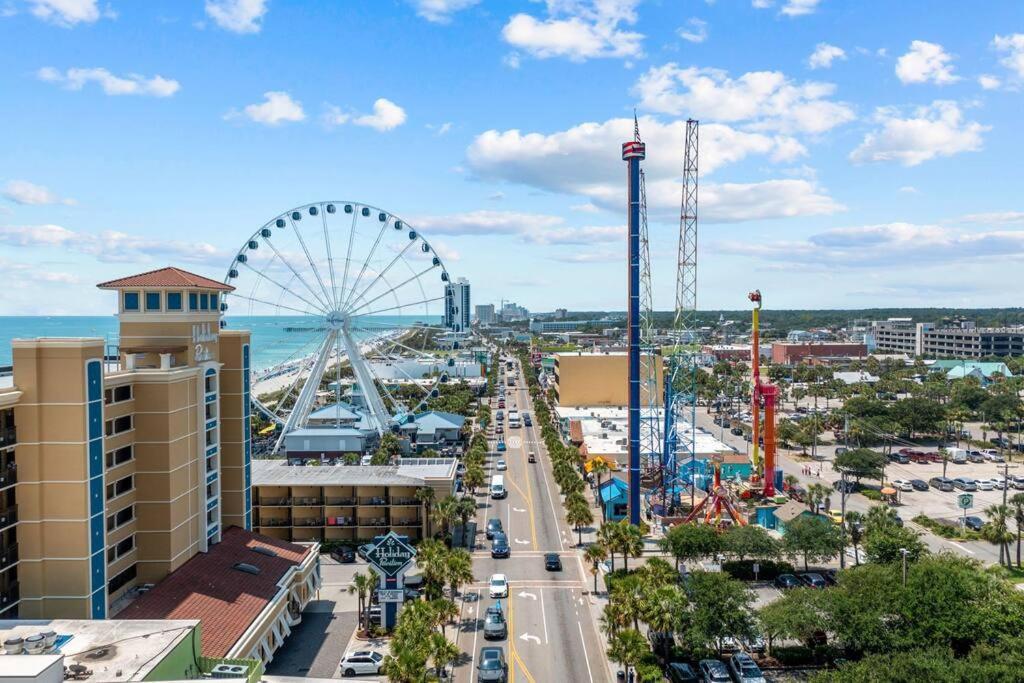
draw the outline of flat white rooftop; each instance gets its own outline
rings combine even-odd
[[[252,484],[259,486],[421,486],[429,479],[454,479],[457,462],[455,458],[405,458],[401,464],[381,466],[365,465],[288,465],[286,460],[252,460]]]
[[[0,620],[0,642],[15,637],[25,638],[47,631],[54,631],[58,637],[58,648],[50,654],[64,655],[64,665],[81,664],[93,672],[90,681],[143,681],[171,651],[199,625],[200,620],[82,620],[48,619],[34,620]],[[0,665],[6,675],[7,662],[17,662],[20,666],[37,665],[21,661],[43,658],[35,655],[2,655]]]
[[[581,426],[584,442],[589,452],[593,454],[626,454],[628,444],[628,410],[624,407],[602,407],[556,407],[555,411],[559,418],[565,420],[578,420]],[[698,428],[695,433],[695,452],[697,456],[733,451],[733,449],[705,430]],[[691,428],[686,421],[678,425],[679,434],[691,434]],[[659,421],[663,420],[664,410],[659,408],[656,412]]]

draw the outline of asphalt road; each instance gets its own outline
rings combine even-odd
[[[509,496],[496,501],[480,493],[478,549],[474,553],[474,583],[464,590],[473,595],[462,602],[462,619],[457,641],[460,649],[468,655],[456,670],[456,680],[475,683],[477,657],[482,646],[501,646],[509,663],[509,681],[607,683],[612,680],[604,654],[604,640],[596,626],[585,592],[593,580],[584,568],[570,528],[565,524],[558,489],[552,480],[548,454],[539,439],[539,427],[505,429],[507,452],[488,455],[488,482],[498,459],[505,459],[508,469],[503,473]],[[510,559],[493,559],[483,531],[487,518],[500,517],[512,549]],[[486,608],[499,601],[510,629],[505,641],[484,641],[482,628]],[[513,408],[535,414],[523,379],[507,395],[506,413]],[[488,595],[488,581],[492,573],[506,573],[510,582],[510,598],[493,601]],[[562,572],[546,572],[543,557],[546,552],[559,552],[563,566]],[[536,452],[537,463],[528,463],[528,451]]]

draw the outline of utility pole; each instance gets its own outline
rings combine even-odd
[[[1009,487],[1008,474],[1008,470],[1012,468],[1016,469],[1017,465],[1011,465],[1006,461],[1003,465],[1004,472],[1003,477],[1003,489],[1002,504],[1005,506],[1007,503],[1007,491]]]
[[[839,471],[841,476],[840,482],[841,504],[841,514],[842,520],[841,529],[843,541],[843,547],[840,556],[840,568],[844,569],[846,565],[845,563],[846,535],[847,530],[846,511],[847,485],[847,471],[844,469]]]

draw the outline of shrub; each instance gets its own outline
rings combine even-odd
[[[873,489],[867,488],[860,491],[861,495],[870,500],[875,501],[881,501],[882,495],[880,491]]]

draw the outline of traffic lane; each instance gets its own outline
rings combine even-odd
[[[535,452],[536,462],[530,463],[525,459],[533,500],[533,505],[537,522],[538,539],[543,547],[551,549],[565,549],[571,546],[571,542],[567,543],[568,529],[563,524],[563,511],[561,497],[553,487],[553,476],[549,476],[550,459],[545,446],[540,440],[539,431],[534,424],[529,427],[524,427],[524,449]]]
[[[473,553],[473,568],[474,582],[486,582],[493,573],[505,573],[511,581],[526,581],[536,583],[568,584],[579,585],[583,580],[577,567],[578,563],[574,555],[559,554],[562,561],[562,571],[550,571],[546,569],[544,558],[546,553],[539,551],[517,551],[513,549],[509,558],[492,558],[489,551],[478,551]]]
[[[518,660],[536,681],[572,681],[582,683],[604,683],[608,680],[606,668],[599,665],[598,650],[601,646],[593,629],[586,606],[578,588],[527,588],[512,592],[514,631],[509,634],[514,643]]]

